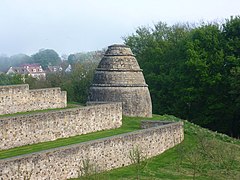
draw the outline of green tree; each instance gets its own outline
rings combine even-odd
[[[195,29],[191,31],[190,37],[186,45],[186,60],[183,67],[183,73],[184,77],[181,92],[186,96],[182,96],[182,100],[189,106],[189,110],[188,115],[191,120],[197,123],[202,125],[206,125],[210,123],[214,119],[208,118],[211,113],[211,117],[216,117],[221,114],[222,108],[224,108],[222,103],[224,97],[222,96],[225,92],[225,88],[218,88],[223,86],[223,77],[224,58],[224,54],[222,46],[222,38],[220,29],[217,24],[211,24],[209,25],[205,25]]]
[[[25,54],[15,54],[17,55],[10,56],[9,60],[12,67],[13,66],[18,66],[22,64],[31,62],[31,57]]]
[[[240,137],[240,84],[239,80],[240,74],[240,23],[240,16],[236,16],[226,20],[226,22],[223,26],[224,45],[225,51],[225,64],[224,69],[226,76],[226,81],[229,82],[228,87],[228,102],[226,105],[226,110],[224,110],[228,112],[228,123],[229,121],[227,128],[228,128],[230,132],[228,133],[230,134],[236,137],[236,136]]]
[[[104,50],[100,51],[97,51],[83,52],[72,54],[71,53],[68,57],[68,60],[69,64],[73,64],[78,62],[80,63],[95,62],[99,62],[103,56],[104,52]]]
[[[239,16],[228,19],[224,24],[213,23],[201,24],[196,27],[192,27],[187,24],[170,26],[161,22],[157,24],[152,28],[148,27],[141,27],[136,30],[136,33],[124,38],[126,44],[130,46],[137,58],[140,66],[143,70],[146,81],[148,83],[153,103],[153,112],[163,114],[173,114],[177,116],[191,121],[214,130],[226,133],[236,137],[240,135],[240,112],[239,108],[240,100],[240,84],[239,80],[240,58],[240,19]]]
[[[143,72],[146,80],[149,86],[153,104],[153,113],[167,113],[178,112],[172,107],[177,101],[176,96],[178,96],[174,92],[180,77],[178,71],[181,69],[179,68],[184,57],[184,53],[182,44],[184,40],[187,36],[189,29],[188,25],[177,25],[170,27],[166,24],[161,22],[154,26],[154,28],[144,27],[138,28],[135,35],[130,36],[125,38],[125,43],[130,46],[136,56],[141,68],[143,68]]]
[[[1,57],[0,55],[0,71],[4,71],[6,72],[11,66],[15,67],[13,66],[18,66],[22,64],[31,62],[31,57],[25,54],[15,54],[17,55],[10,56],[10,57],[2,55]]]
[[[11,65],[10,64],[9,57],[5,55],[1,55],[0,58],[0,71],[2,71],[3,72],[8,70],[8,69]]]
[[[74,101],[76,101],[82,103],[86,103],[89,92],[89,90],[93,77],[95,69],[97,65],[98,64],[94,63],[89,62],[84,64],[78,63],[74,64],[72,73],[71,74],[71,81],[72,85],[71,87],[73,92],[73,96],[70,98]]]
[[[21,75],[16,74],[12,75],[0,74],[0,85],[8,85],[19,84],[23,84],[23,79]]]
[[[61,59],[58,54],[54,50],[50,49],[46,49],[42,50],[39,50],[39,52],[31,56],[32,57],[32,61],[33,63],[37,63],[41,64],[41,65],[44,69],[49,65],[57,65],[61,63]]]

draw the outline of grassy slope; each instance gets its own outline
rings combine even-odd
[[[195,155],[191,155],[190,161],[187,157],[183,157],[183,159],[181,162],[181,154],[178,152],[181,146],[185,147],[196,146],[195,137],[190,135],[186,135],[183,143],[169,150],[162,154],[148,160],[147,159],[147,164],[144,168],[139,175],[140,179],[177,179],[181,180],[186,179],[197,179],[202,180],[213,179],[220,180],[220,179],[224,180],[228,179],[234,180],[232,179],[240,180],[240,161],[239,157],[240,153],[238,151],[236,159],[233,166],[231,167],[229,171],[223,167],[218,169],[218,166],[212,165],[206,168],[202,168],[203,164],[202,165],[199,157]],[[121,168],[99,174],[96,174],[90,177],[85,178],[88,179],[132,179],[137,179],[136,165],[132,165],[130,166]],[[191,160],[195,160],[196,164],[195,165],[199,167],[199,170],[197,167],[195,178],[194,173],[193,165]],[[189,149],[185,151],[185,155],[195,153]],[[239,146],[237,150],[240,150]]]
[[[156,157],[147,160],[147,164],[139,175],[141,179],[193,179],[194,175],[196,179],[240,179],[240,141],[231,138],[225,135],[210,131],[185,121],[185,139],[181,144]],[[10,149],[11,150],[0,151],[0,159],[38,151],[67,145],[105,137],[132,131],[139,129],[140,125],[140,121],[144,118],[137,118],[123,117],[123,126],[117,129],[97,132],[89,134],[56,140],[57,141],[42,143]],[[136,165],[132,165],[130,166],[121,168],[88,177],[82,177],[79,179],[137,179]],[[165,116],[153,115],[155,116],[151,119],[179,121],[179,119],[172,116],[164,115]]]
[[[200,179],[198,180],[213,179],[220,180],[233,179],[240,180],[240,141],[219,133],[210,131],[193,124],[185,121],[184,125],[185,131],[185,140],[180,144],[162,154],[152,158],[146,161],[146,165],[139,175],[136,170],[138,165],[131,165],[127,167],[120,168],[86,177],[82,177],[78,179],[108,179],[112,180],[119,179],[151,179]],[[172,116],[162,116],[161,119],[178,121],[178,119]]]

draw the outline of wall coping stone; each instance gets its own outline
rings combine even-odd
[[[31,92],[36,91],[41,91],[54,90],[61,90],[61,88],[59,87],[56,87],[52,88],[48,88],[36,89],[32,89],[28,90]],[[65,92],[67,91],[63,91],[61,92]]]
[[[1,88],[7,87],[5,88],[12,87],[18,87],[22,86],[25,87],[29,87],[29,85],[27,84],[17,84],[15,85],[0,85],[0,89]]]
[[[16,85],[0,85],[0,89],[4,88],[19,87],[28,87],[29,88],[29,85],[27,84],[18,84]],[[61,88],[59,87],[51,87],[53,88],[48,88],[34,89],[29,89],[30,92],[31,91],[41,91],[46,90],[57,89],[61,90]]]

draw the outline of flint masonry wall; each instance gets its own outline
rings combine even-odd
[[[117,128],[121,126],[122,122],[122,103],[109,103],[111,104],[106,104],[77,108],[61,110],[52,111],[43,113],[37,113],[25,115],[21,115],[10,117],[0,118],[0,150],[7,149],[19,146],[36,143],[55,140],[61,138],[73,136],[103,130]]]
[[[87,142],[60,148],[40,152],[22,156],[0,160],[0,180],[31,178],[32,180],[45,179],[61,179],[74,178],[78,177],[79,170],[82,166],[82,161],[89,159],[91,164],[95,166],[99,170],[108,170],[128,165],[130,164],[129,153],[134,147],[138,147],[146,157],[151,157],[159,154],[179,143],[183,140],[183,125],[182,122],[173,123],[129,133],[124,134],[102,139]]]
[[[53,108],[62,108],[66,107],[67,103],[66,92],[61,90],[60,88],[51,88],[41,89],[29,90],[29,85],[27,84],[24,84],[20,85],[0,86],[0,115],[5,114],[9,114],[13,113],[29,111],[46,109]]]

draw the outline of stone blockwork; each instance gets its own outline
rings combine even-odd
[[[51,88],[41,89],[29,90],[29,85],[25,84],[21,85],[1,86],[0,87],[0,115],[5,114],[11,114],[13,113],[29,111],[46,109],[53,108],[62,108],[66,107],[67,103],[66,92],[61,90],[60,88]]]
[[[104,101],[109,102],[123,102],[123,114],[129,116],[152,117],[152,106],[150,94],[141,69],[140,68],[137,61],[132,52],[130,48],[124,45],[113,45],[108,47],[108,49],[99,64],[96,70],[92,84],[90,88],[89,99],[90,103],[96,103]]]
[[[0,118],[0,149],[7,149],[19,146],[36,143],[55,140],[59,138],[63,138],[92,132],[109,129],[117,128],[122,125],[122,103],[109,103],[111,104],[106,104],[84,107],[61,110],[51,111],[43,113],[37,113],[25,115],[19,115],[17,116]]]
[[[184,137],[183,130],[183,122],[179,122],[137,131],[102,139],[87,142],[60,148],[40,152],[21,156],[7,159],[0,160],[0,180],[21,179],[27,178],[36,180],[47,179],[55,180],[59,179],[76,178],[84,160],[89,160],[91,164],[100,170],[108,170],[128,165],[130,164],[129,153],[132,149],[138,147],[142,152],[144,156],[149,157],[155,156],[174,146],[182,141]]]
[[[92,104],[97,103],[95,104],[101,103],[105,101],[113,102],[117,102],[121,101],[120,99],[124,100],[123,101],[123,114],[126,115],[133,115],[142,117],[146,117],[150,116],[148,109],[150,104],[148,96],[144,96],[149,93],[148,89],[145,87],[133,87],[129,88],[125,87],[95,87],[91,89],[91,97],[95,99],[96,97],[99,101],[91,102],[87,102]]]

